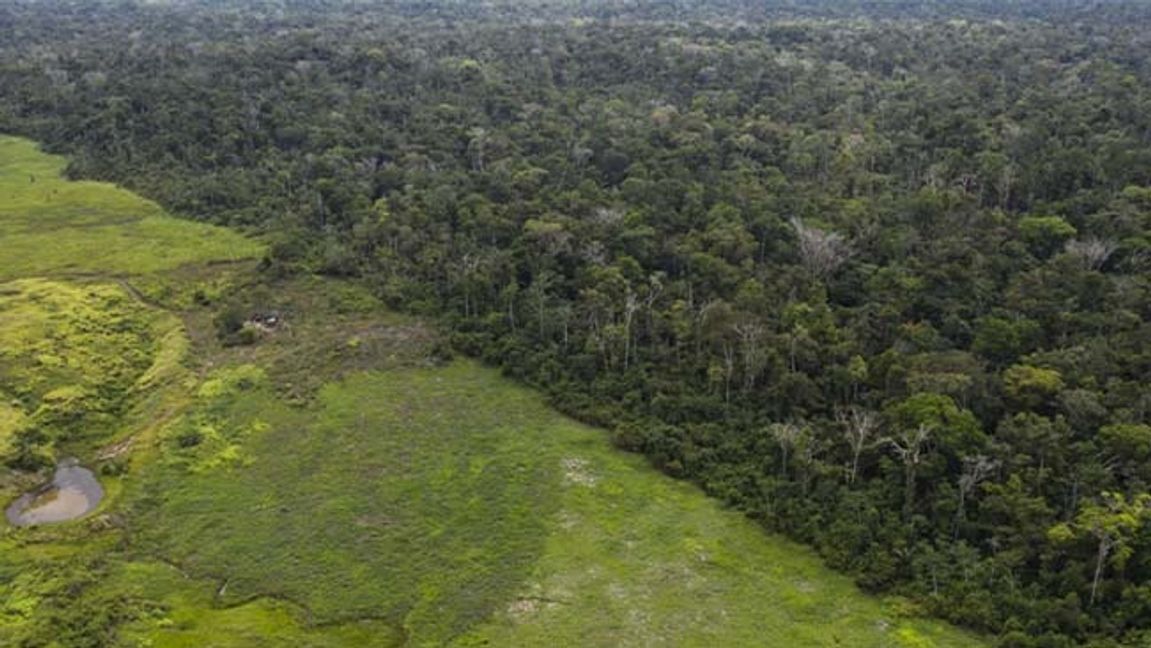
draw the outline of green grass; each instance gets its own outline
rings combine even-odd
[[[305,610],[287,601],[265,598],[223,608],[217,603],[216,590],[191,580],[171,565],[155,562],[135,562],[121,565],[111,580],[120,592],[131,598],[156,601],[169,612],[144,618],[127,625],[121,633],[123,642],[170,648],[247,648],[253,646],[305,646],[313,648],[337,648],[343,646],[368,646],[397,643],[400,639],[388,625],[374,620],[357,620],[338,625],[308,626]]]
[[[511,597],[544,547],[545,519],[558,476],[548,465],[532,461],[532,439],[521,434],[536,412],[512,400],[502,412],[457,407],[456,398],[483,398],[481,390],[462,394],[450,371],[440,379],[417,380],[421,373],[358,374],[322,389],[311,409],[294,409],[278,404],[270,387],[251,383],[247,390],[202,397],[199,406],[165,432],[165,456],[146,491],[165,490],[156,516],[145,516],[161,553],[190,572],[228,581],[227,600],[236,602],[270,594],[302,603],[319,623],[377,616],[404,627],[417,642],[441,643],[482,621]],[[180,440],[204,430],[195,446],[182,448]]]
[[[810,551],[768,535],[738,514],[724,510],[689,485],[655,474],[640,458],[613,450],[603,434],[551,411],[536,395],[466,361],[445,367],[358,373],[322,389],[312,408],[290,408],[278,403],[270,387],[252,379],[239,389],[212,390],[166,435],[165,460],[154,465],[140,502],[154,551],[191,573],[227,587],[220,604],[239,604],[265,595],[301,604],[318,624],[377,617],[403,633],[412,645],[540,646],[719,645],[975,646],[977,640],[937,623],[905,619],[822,566]],[[174,441],[181,429],[207,424],[240,441],[242,458],[202,470],[199,463],[221,451],[221,443],[181,448]],[[171,632],[162,621],[150,631],[160,646]]]
[[[189,341],[179,316],[148,304],[141,293],[160,301],[190,302],[186,297],[202,285],[213,291],[228,282],[220,262],[258,257],[262,247],[234,232],[170,218],[157,205],[109,184],[65,181],[60,175],[64,159],[42,153],[29,140],[0,136],[0,462],[10,461],[22,447],[49,464],[60,455],[77,455],[92,466],[138,465],[148,459],[148,436],[186,401]],[[127,479],[105,474],[102,479],[107,495],[96,514],[73,523],[31,529],[4,528],[0,534],[0,645],[99,645],[120,614],[135,609],[134,604],[104,590],[119,583],[108,566],[119,564],[123,520],[118,501]],[[50,465],[39,474],[11,470],[0,463],[0,496],[6,501],[44,481]],[[112,441],[124,441],[108,448],[105,462],[96,461]]]
[[[0,248],[0,281],[15,278],[67,274],[143,275],[176,268],[189,263],[242,260],[260,255],[262,249],[257,243],[224,229],[169,217],[159,206],[132,193],[107,183],[67,181],[60,174],[67,160],[41,152],[32,141],[0,135]]]
[[[261,254],[261,245],[227,230],[172,218],[154,203],[107,183],[68,181],[60,176],[66,159],[41,152],[31,141],[0,135],[0,318],[0,460],[10,458],[15,435],[32,426],[48,437],[36,447],[39,454],[84,450],[75,443],[82,440],[89,448],[120,432],[117,425],[132,396],[147,390],[186,352],[176,318],[142,304],[127,280],[149,287],[161,286],[172,292],[181,283],[174,275],[186,271],[194,275],[213,262],[247,259]]]
[[[7,402],[0,402],[0,457],[8,455],[12,448],[13,437],[18,429],[22,429],[26,422],[27,417],[22,408],[17,403]]]
[[[7,458],[12,450],[12,440],[17,431],[31,425],[48,436],[41,451],[50,453],[57,442],[73,442],[80,439],[99,440],[113,432],[136,382],[150,369],[158,343],[153,337],[165,316],[138,303],[114,285],[79,285],[43,279],[23,279],[0,284],[0,377],[0,460]]]

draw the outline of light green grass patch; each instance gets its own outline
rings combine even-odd
[[[136,392],[143,393],[156,388],[184,373],[183,364],[189,354],[190,344],[185,330],[179,319],[169,314],[164,313],[158,316],[153,327],[153,337],[157,342],[152,364],[137,380],[134,386]]]
[[[10,449],[12,438],[16,431],[22,427],[26,420],[26,416],[20,408],[8,402],[0,401],[0,457],[6,456]]]
[[[0,135],[0,235],[5,243],[0,248],[0,280],[64,273],[75,274],[106,273],[132,275],[152,273],[196,262],[235,261],[259,256],[262,246],[229,230],[169,217],[157,204],[107,183],[66,181],[60,174],[66,163],[64,158],[42,153],[32,141]]]
[[[543,645],[615,646],[823,646],[886,647],[909,645],[940,646],[975,646],[981,643],[942,624],[897,618],[879,600],[862,595],[847,577],[829,571],[809,549],[769,535],[740,514],[723,509],[692,486],[653,473],[641,458],[613,451],[599,431],[565,426],[548,429],[563,436],[556,440],[563,455],[556,468],[564,477],[560,509],[551,520],[546,550],[519,593],[488,624],[458,641],[458,645],[538,646]],[[907,637],[918,637],[922,644],[907,643]]]
[[[322,389],[311,409],[290,408],[278,403],[269,388],[257,385],[240,395],[211,388],[188,416],[192,422],[208,416],[221,429],[245,428],[258,421],[269,425],[267,432],[251,433],[245,448],[251,459],[245,466],[220,465],[213,471],[198,470],[199,443],[165,445],[168,459],[152,470],[153,486],[165,492],[161,508],[143,516],[159,550],[193,574],[229,580],[226,601],[239,602],[261,594],[285,598],[306,606],[317,623],[345,622],[359,618],[383,618],[418,643],[440,644],[487,618],[512,595],[543,547],[549,480],[559,481],[547,464],[533,461],[527,435],[540,411],[520,394],[499,411],[460,406],[484,398],[483,387],[473,388],[452,376],[398,372],[356,375]]]
[[[5,394],[6,408],[19,410],[21,419],[29,419],[54,440],[84,436],[91,438],[107,433],[124,407],[134,385],[151,367],[156,344],[152,336],[159,315],[138,303],[117,286],[68,284],[44,279],[25,279],[0,284],[0,394]],[[4,418],[15,424],[18,415],[12,414]]]
[[[202,383],[196,393],[201,406],[175,419],[161,430],[159,438],[166,451],[164,457],[169,464],[194,473],[202,473],[225,467],[241,467],[253,462],[243,443],[251,436],[268,430],[269,425],[255,416],[241,421],[224,412],[235,399],[248,397],[246,393],[267,385],[267,379],[263,370],[253,364],[219,369]]]

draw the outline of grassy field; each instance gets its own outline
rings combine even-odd
[[[35,451],[53,455],[57,442],[74,443],[82,439],[102,439],[115,429],[133,387],[151,366],[162,315],[142,306],[114,285],[79,285],[44,279],[21,279],[0,285],[0,381],[0,399],[5,403],[0,415],[0,460],[11,458],[16,449],[13,437],[31,425],[47,436]]]
[[[740,515],[724,510],[690,486],[653,473],[640,458],[612,450],[602,433],[550,411],[536,395],[470,362],[458,361],[446,367],[359,373],[323,388],[313,406],[294,410],[277,404],[268,385],[252,378],[243,391],[211,390],[168,435],[173,440],[190,426],[210,426],[243,443],[237,458],[202,469],[204,458],[220,454],[223,443],[205,450],[169,443],[146,491],[164,493],[147,501],[149,540],[158,553],[190,573],[213,578],[220,605],[237,604],[265,595],[303,605],[312,624],[338,623],[373,617],[389,624],[412,645],[566,646],[721,645],[970,646],[978,642],[938,624],[900,618],[892,608],[860,594],[846,578],[828,572],[808,550],[766,535]],[[168,633],[213,632],[207,624],[170,631],[162,623],[144,631],[162,646]]]
[[[0,194],[14,197],[0,208],[0,232],[44,245],[52,238],[71,243],[38,255],[0,249],[0,427],[6,445],[53,406],[71,413],[41,452],[72,452],[100,471],[109,496],[94,516],[59,526],[4,530],[0,537],[0,645],[231,647],[264,646],[978,646],[981,640],[936,622],[904,616],[907,606],[862,595],[845,577],[826,570],[809,550],[770,536],[741,516],[610,446],[605,433],[558,415],[533,393],[468,360],[451,360],[433,330],[387,311],[370,295],[351,284],[309,278],[258,286],[253,274],[222,279],[216,261],[257,254],[258,245],[220,230],[170,219],[150,203],[107,185],[61,181],[61,159],[40,154],[25,140],[0,141]],[[213,317],[224,308],[280,311],[285,323],[250,346],[223,347],[214,334]],[[35,478],[9,470],[0,481],[0,493],[11,497]],[[73,259],[66,245],[101,251]],[[103,410],[81,399],[97,397],[111,399]],[[187,299],[193,288],[211,299]]]
[[[147,440],[160,423],[188,402],[196,372],[184,323],[178,315],[145,302],[141,291],[186,302],[195,291],[220,291],[236,261],[258,257],[263,247],[235,233],[170,217],[151,202],[105,183],[69,182],[59,176],[66,160],[42,153],[28,140],[0,135],[0,496],[7,502],[21,492],[42,482],[56,457],[74,455],[100,470],[107,495],[97,514],[74,523],[29,529],[5,528],[0,536],[0,645],[107,645],[122,617],[153,607],[147,598],[136,603],[104,588],[117,586],[124,538],[121,497],[133,478],[119,473],[148,461]],[[8,467],[44,464],[38,473]]]
[[[66,181],[60,174],[67,160],[40,152],[32,141],[0,135],[0,229],[4,239],[0,249],[0,280],[51,275],[142,275],[180,267],[185,264],[240,260],[261,254],[259,245],[230,231],[170,217],[158,205],[107,183]]]
[[[169,217],[155,204],[104,182],[70,182],[59,176],[66,160],[42,153],[28,140],[0,135],[0,309],[0,460],[12,460],[14,452],[22,455],[25,466],[45,461],[55,454],[84,451],[122,432],[120,424],[133,397],[151,387],[162,366],[179,360],[171,356],[180,323],[170,314],[143,304],[129,280],[151,287],[186,284],[189,291],[195,282],[181,282],[183,270],[208,267],[218,262],[253,258],[262,252],[259,244],[230,231]]]

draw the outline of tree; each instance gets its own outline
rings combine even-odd
[[[885,410],[885,415],[894,427],[903,430],[912,430],[926,426],[935,445],[953,461],[958,461],[960,457],[982,451],[989,442],[978,421],[971,411],[958,407],[952,398],[942,394],[918,393],[892,405]]]
[[[1103,492],[1098,500],[1083,507],[1072,524],[1063,523],[1052,528],[1049,532],[1049,537],[1058,542],[1066,542],[1080,535],[1090,535],[1096,542],[1096,547],[1089,605],[1093,606],[1096,602],[1105,566],[1109,563],[1119,569],[1131,556],[1132,548],[1131,544],[1132,534],[1143,526],[1151,513],[1151,494],[1141,493],[1131,497],[1112,492]]]
[[[961,526],[966,519],[966,507],[967,503],[974,493],[976,488],[1000,466],[999,462],[983,455],[975,455],[963,457],[963,471],[958,479],[958,500],[953,535],[956,540],[959,536]]]
[[[1118,249],[1118,245],[1113,241],[1096,238],[1091,238],[1084,240],[1069,240],[1065,245],[1065,253],[1079,260],[1085,269],[1093,271],[1098,271],[1105,265],[1114,252]]]
[[[793,217],[790,222],[796,234],[799,245],[800,257],[804,267],[813,278],[821,280],[831,275],[852,257],[853,250],[844,237],[836,232],[828,232],[806,225],[797,217]]]
[[[743,376],[743,388],[745,392],[750,391],[755,385],[756,381],[763,369],[767,358],[763,343],[767,333],[767,328],[755,321],[746,321],[733,324],[733,329],[739,341],[741,353]]]
[[[1024,318],[1009,318],[991,316],[978,319],[972,344],[972,351],[1000,366],[1013,362],[1021,355],[1034,349],[1040,338],[1041,328],[1037,322]]]
[[[1061,247],[1069,239],[1075,236],[1077,232],[1075,227],[1061,218],[1054,216],[1028,216],[1020,220],[1018,226],[1021,237],[1026,241],[1035,255],[1041,258],[1047,258]]]
[[[769,435],[773,438],[779,447],[781,452],[780,475],[786,479],[790,453],[803,445],[805,439],[810,433],[810,429],[805,424],[793,422],[785,422],[781,423],[774,423],[768,426]]]
[[[486,156],[487,150],[490,144],[490,137],[488,133],[484,128],[476,127],[469,131],[468,151],[471,161],[473,170],[481,172],[485,171],[486,167]]]
[[[836,418],[851,450],[852,456],[847,479],[847,484],[854,484],[858,474],[860,459],[865,450],[876,445],[881,441],[876,438],[879,428],[879,418],[877,413],[855,406],[844,409],[836,410]]]
[[[1027,365],[1015,365],[1005,370],[1003,375],[1004,391],[1009,398],[1023,408],[1032,409],[1042,405],[1059,392],[1064,385],[1060,371]]]
[[[910,520],[914,511],[916,492],[916,480],[920,465],[924,460],[928,442],[931,436],[932,429],[928,424],[922,423],[912,428],[905,428],[899,431],[896,437],[886,439],[888,443],[893,449],[904,466],[904,483],[903,516],[904,520]]]

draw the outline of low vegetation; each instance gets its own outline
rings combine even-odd
[[[457,361],[447,366],[358,373],[324,387],[309,407],[293,408],[277,403],[270,385],[247,366],[224,371],[166,437],[163,460],[144,474],[137,541],[192,575],[211,577],[219,605],[236,605],[266,595],[302,604],[313,624],[380,618],[411,645],[693,645],[977,645],[974,640],[925,622],[903,618],[915,608],[861,597],[848,579],[830,574],[808,550],[765,535],[743,516],[725,511],[692,487],[655,474],[639,459],[612,449],[603,431],[577,424],[547,408],[540,397],[473,363]],[[238,450],[223,460],[217,435],[237,442]],[[211,426],[198,443],[183,443],[184,434]],[[167,636],[164,616],[152,625],[155,638]]]
[[[6,451],[2,459],[30,470],[52,463],[52,457],[62,450],[57,445],[104,439],[115,430],[136,384],[148,370],[160,342],[153,337],[159,326],[158,316],[115,285],[78,285],[43,279],[25,279],[3,283],[0,306],[6,316],[0,320],[0,397],[7,401],[5,421],[0,431]]]
[[[233,232],[169,217],[155,204],[107,183],[68,181],[60,176],[66,160],[41,152],[28,140],[0,135],[0,234],[5,242],[0,248],[0,391],[0,460],[28,471],[43,468],[56,457],[74,452],[87,452],[125,432],[122,424],[134,400],[168,378],[186,350],[179,320],[149,303],[133,281],[161,295],[200,290],[196,272],[187,267],[252,258],[263,248]]]
[[[0,135],[0,225],[3,229],[4,245],[0,247],[0,281],[21,277],[58,276],[133,276],[174,269],[186,264],[243,260],[260,254],[259,245],[226,230],[170,217],[157,204],[109,183],[68,181],[60,175],[67,161],[62,157],[42,154],[30,140]]]

